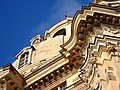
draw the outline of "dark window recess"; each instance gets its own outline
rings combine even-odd
[[[66,29],[63,29],[59,30],[59,31],[55,33],[53,37],[59,36],[60,35],[64,35],[65,37],[66,33]]]
[[[108,70],[109,70],[113,71],[113,67],[108,66]]]
[[[27,64],[28,62],[28,58],[29,52],[25,52],[25,53],[21,55],[19,63],[19,67],[17,68],[20,68]]]
[[[111,80],[116,81],[116,78],[114,74],[112,73],[114,72],[109,72],[107,73],[108,75],[108,79]]]
[[[105,69],[105,74],[107,71],[105,67]]]

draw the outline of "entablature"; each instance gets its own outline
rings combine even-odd
[[[28,78],[27,80],[26,79],[27,84],[26,89],[28,90],[30,88],[35,88],[33,89],[40,87],[38,88],[45,87],[48,85],[46,84],[51,84],[51,82],[59,80],[57,79],[60,78],[64,77],[65,79],[65,76],[63,76],[63,72],[65,75],[69,75],[67,74],[72,71],[73,67],[79,67],[80,63],[81,64],[80,60],[74,60],[69,62],[69,60],[68,59],[64,59],[64,58],[60,60],[55,63],[53,64],[55,65],[49,65],[49,68],[45,68],[43,71],[39,71],[39,73],[38,70],[37,71],[38,73],[35,74],[36,73],[31,73],[33,74],[31,78],[29,78],[28,77],[30,76],[25,77]],[[57,58],[56,60],[58,60]]]
[[[64,44],[60,46],[64,49],[60,51],[61,53],[65,51],[63,50],[66,49],[68,50],[68,52],[72,49],[70,48],[77,46],[78,48],[77,43],[77,41],[80,39],[76,36],[80,36],[78,35],[82,36],[82,35],[84,36],[81,41],[82,42],[84,42],[85,38],[86,35],[84,34],[87,34],[88,31],[92,31],[92,28],[95,26],[99,27],[101,24],[102,23],[107,23],[111,25],[118,25],[116,26],[120,25],[120,18],[118,14],[119,13],[114,13],[116,12],[114,8],[108,7],[109,6],[99,5],[99,6],[96,4],[91,3],[88,8],[84,7],[82,8],[81,12],[79,11],[77,11],[73,19],[72,27],[72,31],[70,32],[73,32],[70,38],[65,44]],[[80,46],[81,48],[82,50],[82,46]],[[82,45],[84,45],[83,43]],[[103,10],[104,9],[106,10]]]
[[[25,85],[25,81],[23,77],[24,76],[21,76],[17,70],[11,65],[13,64],[10,64],[0,67],[0,89],[8,88],[11,89],[15,90],[20,89],[18,90],[23,90],[23,85]]]
[[[119,18],[120,12],[116,11],[116,8],[113,8],[108,6],[95,4],[92,3],[88,6],[90,7],[83,7],[81,11],[77,11],[73,19],[73,22],[71,19],[69,24],[71,24],[71,20],[72,22],[71,35],[69,40],[61,45],[62,50],[60,50],[61,56],[60,54],[60,59],[55,59],[48,64],[49,63],[44,64],[43,67],[38,66],[38,67],[30,71],[33,71],[25,75],[26,81],[27,82],[26,89],[32,88],[36,88],[40,87],[40,85],[46,86],[46,83],[51,83],[52,78],[53,79],[56,80],[56,76],[60,76],[61,78],[61,73],[66,73],[71,70],[71,68],[75,67],[76,68],[78,67],[82,69],[87,68],[90,74],[88,75],[89,79],[89,81],[88,79],[85,81],[82,79],[80,79],[89,84],[92,82],[95,73],[96,63],[95,65],[96,60],[94,61],[89,61],[89,57],[90,57],[88,51],[90,48],[93,52],[92,53],[99,51],[99,50],[102,46],[105,47],[106,47],[106,40],[110,41],[106,38],[107,34],[105,31],[97,33],[98,36],[93,35],[96,33],[96,32],[94,28],[96,27],[100,27],[104,24],[108,24],[111,26],[113,25],[118,27],[120,24],[120,16]],[[46,32],[45,37],[45,38],[52,37],[61,29],[62,29],[61,27],[64,23],[60,22],[49,30],[49,31]],[[112,37],[115,33],[119,34],[118,31],[113,32],[114,31],[109,29],[107,32],[112,32]],[[86,57],[88,57],[88,58],[84,58],[84,51],[86,51]],[[91,36],[92,38],[93,42],[89,41],[89,39],[90,38],[91,40]],[[96,56],[93,55],[93,58],[96,59]],[[87,67],[88,64],[89,65],[90,62],[90,66]],[[91,34],[89,33],[93,33],[92,37]],[[88,41],[90,42],[88,44],[87,41]],[[87,74],[87,71],[84,72]],[[69,22],[67,21],[65,20],[65,22]],[[89,45],[89,46],[86,45],[90,44]],[[92,74],[90,73],[93,72]],[[49,65],[49,69],[48,67]],[[80,72],[82,72],[81,70]],[[88,83],[86,82],[88,81]],[[103,34],[105,35],[102,35]],[[56,62],[53,62],[54,61]]]

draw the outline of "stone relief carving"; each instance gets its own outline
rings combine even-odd
[[[118,62],[120,62],[120,42],[119,40],[116,44],[109,42],[106,43],[107,49],[109,53],[113,52],[113,54],[118,56]]]
[[[120,34],[120,27],[108,25],[102,25],[102,29],[112,34],[117,35],[115,34]]]
[[[91,85],[89,90],[101,90],[102,89],[101,82],[99,81],[94,84],[96,85]]]
[[[79,77],[82,82],[84,82],[85,86],[86,86],[90,89],[85,89],[88,90],[101,90],[102,86],[101,85],[100,79],[98,75],[99,72],[97,71],[96,62],[98,60],[96,55],[93,53],[89,53],[89,61],[84,69],[81,69]],[[104,50],[108,50],[109,53],[111,53],[111,52],[116,55],[118,55],[119,60],[120,62],[120,41],[112,41],[114,42],[110,41],[112,42],[107,42],[106,45],[107,49]],[[114,35],[114,36],[117,35],[119,36],[120,32],[120,27],[108,26],[105,25],[105,27],[103,24],[102,28],[103,32],[106,31]],[[93,72],[95,72],[95,75],[94,73],[95,77],[94,75],[93,78],[96,77],[97,77],[94,82],[94,83],[91,82],[90,84],[89,82]]]
[[[120,61],[120,41],[118,42],[117,42],[116,46],[118,58],[119,59],[117,59],[119,63]]]
[[[95,64],[97,60],[97,56],[94,55],[94,53],[91,53],[90,56],[90,62],[91,64]]]
[[[119,55],[120,53],[120,41],[118,41],[116,45],[116,48],[118,52]]]
[[[88,86],[88,77],[86,75],[86,70],[81,69],[81,71],[79,72],[81,72],[79,76],[80,80],[85,83],[85,86]]]
[[[118,43],[114,43],[108,42],[106,44],[107,49],[109,52],[113,52],[113,53],[117,52],[118,55],[120,52],[120,41],[116,42]]]
[[[111,43],[112,42],[107,42],[106,44],[108,52],[109,53],[113,52],[114,54],[117,50],[115,48],[115,44]]]
[[[85,69],[83,70],[82,68],[80,72],[81,72],[79,76],[80,79],[84,82],[85,86],[86,86],[90,88],[91,87],[90,83],[87,82],[89,82],[89,78],[90,78],[93,72],[93,68],[95,68],[95,65],[97,60],[97,56],[94,55],[94,53],[90,53],[89,57],[89,61]]]

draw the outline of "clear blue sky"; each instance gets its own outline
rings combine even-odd
[[[29,42],[29,40],[33,37],[38,34],[44,35],[45,30],[50,28],[51,27],[56,23],[63,19],[64,19],[64,14],[66,14],[69,16],[73,16],[77,10],[80,10],[82,5],[87,5],[93,0],[0,0],[0,66],[10,63],[13,63],[11,62],[15,61],[15,56],[19,51],[25,47],[30,45]]]

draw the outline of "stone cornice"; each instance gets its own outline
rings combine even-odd
[[[116,22],[119,22],[119,18],[116,14],[116,16],[112,15],[104,14],[105,13],[100,11],[100,12],[95,10],[94,7],[97,7],[101,9],[101,8],[111,10],[113,10],[114,12],[115,8],[108,7],[104,5],[95,4],[91,3],[88,7],[82,7],[82,10],[81,11],[77,11],[73,19],[72,24],[72,31],[71,29],[72,34],[70,38],[65,44],[61,45],[62,49],[60,52],[64,57],[69,59],[69,63],[66,63],[65,68],[66,66],[66,65],[70,65],[74,62],[72,61],[77,61],[78,59],[79,58],[79,62],[81,58],[81,62],[78,64],[82,64],[82,59],[81,55],[82,49],[83,49],[86,42],[85,42],[87,34],[88,31],[92,31],[94,26],[100,27],[101,23],[106,23],[111,24],[118,25],[120,24]],[[55,72],[52,72],[47,75],[47,76],[41,78],[40,80],[43,80],[44,82],[48,81],[47,78],[45,80],[45,77],[46,77],[51,78],[49,77],[48,76]],[[54,73],[52,76],[55,75]],[[64,67],[63,65],[62,68]],[[80,57],[78,57],[79,55]],[[33,74],[35,74],[34,72]],[[31,75],[32,77],[32,74]]]
[[[23,79],[24,79],[22,75],[21,74],[20,75],[19,72],[11,65],[13,64],[8,64],[6,65],[5,65],[1,67],[0,68],[0,72],[7,70],[11,70],[14,74],[15,73],[19,74],[20,77]]]
[[[105,5],[94,4],[92,3],[87,7],[82,7],[82,9],[81,11],[77,11],[73,19],[72,24],[72,28],[71,30],[72,34],[70,38],[65,44],[61,45],[62,49],[60,52],[63,56],[69,60],[70,61],[59,68],[58,67],[58,71],[56,70],[55,70],[52,72],[41,78],[37,81],[34,82],[27,87],[28,88],[33,87],[31,88],[36,87],[36,83],[40,84],[38,85],[44,85],[45,87],[45,83],[49,81],[51,78],[51,77],[55,79],[56,73],[61,73],[61,68],[64,73],[66,72],[68,68],[66,68],[66,66],[70,66],[71,67],[72,63],[75,68],[77,64],[81,66],[83,66],[82,61],[83,58],[81,53],[82,53],[83,48],[85,48],[86,41],[85,41],[88,34],[88,32],[93,32],[93,27],[100,27],[101,25],[101,23],[105,23],[113,25],[118,25],[116,26],[120,25],[120,18],[118,14],[118,12],[114,11],[117,9],[115,8],[109,7]],[[106,14],[105,12],[106,10]],[[76,61],[76,65],[75,63]],[[116,13],[113,13],[114,12]]]
[[[45,66],[43,67],[38,67],[37,69],[33,70],[33,72],[25,76],[26,81],[27,83],[25,88],[28,89],[33,88],[37,88],[41,86],[39,85],[46,86],[46,82],[51,83],[51,80],[56,80],[56,76],[57,76],[61,77],[61,73],[66,73],[66,75],[68,71],[72,70],[73,67],[77,67],[81,68],[84,66],[85,66],[87,59],[85,60],[84,61],[82,55],[83,49],[87,47],[85,46],[87,42],[86,41],[88,37],[88,32],[93,32],[93,28],[96,27],[100,27],[101,25],[101,23],[109,24],[113,25],[118,26],[120,25],[120,19],[119,12],[116,12],[116,8],[105,6],[107,5],[102,5],[90,3],[88,7],[83,6],[81,11],[78,10],[75,15],[72,22],[71,33],[72,31],[70,39],[68,41],[62,45],[61,46],[62,50],[60,50],[61,55],[60,56],[59,58],[55,59],[51,62]],[[22,79],[24,78],[10,65],[4,67],[3,68],[3,70],[7,70],[9,69],[9,66],[10,66],[10,70],[14,72],[13,73],[18,73],[18,74]],[[89,43],[89,45],[87,48],[88,49],[92,47],[97,43],[97,39],[104,39],[104,36],[103,38],[95,37],[95,39],[94,43]],[[53,29],[55,29],[61,25],[68,22],[68,21],[65,20],[64,22],[60,23],[59,23],[55,26],[50,29],[50,31],[51,33]],[[24,49],[17,55],[17,56],[24,51]],[[27,48],[25,48],[25,50],[31,48],[29,47]],[[53,68],[54,69],[50,71],[51,68]],[[70,21],[72,20],[70,17]],[[1,72],[2,70],[2,69],[0,69]],[[15,70],[15,72],[13,71]],[[87,51],[88,53],[88,50]],[[88,55],[87,56],[88,58]],[[57,67],[58,66],[60,67]]]
[[[38,65],[38,67],[34,69],[31,73],[28,73],[28,74],[24,76],[26,80],[33,76],[34,75],[44,70],[48,67],[54,64],[60,60],[64,58],[60,55],[57,55],[57,56],[53,58],[44,64],[42,65]],[[28,68],[28,67],[27,66],[27,68]]]
[[[70,59],[72,58],[76,56],[77,56],[77,53],[81,58],[83,50],[84,49],[87,47],[85,46],[87,42],[86,41],[86,36],[88,39],[88,32],[93,32],[93,28],[96,27],[100,27],[101,25],[101,23],[113,25],[118,26],[120,25],[120,13],[116,11],[118,10],[115,8],[104,5],[95,4],[91,3],[88,7],[82,7],[82,10],[81,11],[77,11],[74,17],[73,16],[72,26],[71,30],[72,34],[70,38],[67,42],[62,45],[61,44],[62,50],[60,52],[64,57],[69,59],[70,61],[74,59]],[[85,66],[87,62],[85,60],[82,65],[81,63],[81,68]],[[83,58],[79,59],[82,60],[82,59]]]
[[[75,42],[78,40],[74,39],[76,35],[78,30],[77,29],[81,27],[82,23],[86,22],[90,23],[88,22],[88,18],[86,17],[90,16],[88,15],[93,16],[93,20],[91,22],[95,24],[93,21],[95,20],[95,21],[99,23],[100,22],[106,23],[113,24],[113,23],[106,22],[108,20],[102,21],[103,20],[98,20],[99,16],[100,13],[101,15],[101,18],[104,18],[104,16],[102,16],[102,14],[106,13],[101,11],[100,12],[93,9],[92,7],[95,7],[100,9],[104,8],[102,9],[108,9],[109,12],[109,10],[113,10],[113,11],[114,13],[116,9],[116,8],[109,7],[105,5],[102,5],[90,3],[88,7],[84,6],[83,6],[81,11],[78,10],[74,16],[73,18],[72,25],[72,29],[71,30],[72,34],[70,38],[67,42],[60,46],[63,48],[65,48],[69,51],[70,46],[75,46],[70,44],[70,43],[75,44]],[[115,14],[117,15],[113,17],[116,18],[113,20],[117,20],[116,16],[117,17],[120,15]],[[97,13],[95,17],[95,11],[96,13],[97,11],[98,15],[97,17]],[[116,25],[119,25],[119,23],[114,23]],[[59,51],[61,52],[65,51],[63,50]],[[108,18],[110,16],[109,14]],[[112,16],[112,13],[111,14]]]
[[[22,88],[24,84],[25,86],[25,81],[23,77],[24,76],[21,76],[17,70],[11,65],[13,64],[10,64],[0,67],[0,88],[4,88],[4,84],[5,84],[14,89],[19,89],[24,90]]]

